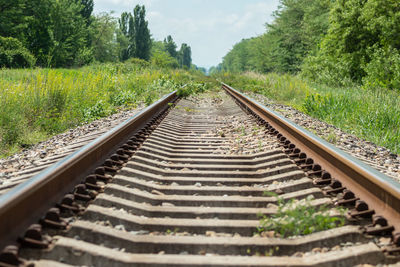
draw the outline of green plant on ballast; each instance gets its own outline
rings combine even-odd
[[[266,231],[274,231],[277,236],[286,237],[300,235],[305,235],[320,231],[331,229],[344,225],[345,220],[343,215],[345,211],[343,208],[338,210],[343,216],[331,216],[330,213],[331,209],[327,206],[324,205],[320,206],[314,206],[311,204],[312,196],[306,199],[298,201],[294,199],[285,202],[285,201],[274,193],[269,193],[268,191],[267,195],[273,196],[277,197],[278,206],[276,214],[268,215],[258,215],[261,217],[260,221],[260,225],[258,228],[259,233]]]
[[[205,83],[198,83],[191,81],[183,85],[177,89],[177,95],[181,97],[186,97],[192,94],[196,94],[201,93],[207,90],[209,85]]]

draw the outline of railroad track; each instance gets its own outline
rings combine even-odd
[[[399,239],[399,187],[386,177],[359,163],[247,98],[228,86],[222,85],[228,94],[219,93],[212,97],[190,98],[177,101],[175,92],[168,95],[127,122],[74,153],[28,181],[17,186],[0,197],[0,245],[5,248],[0,256],[0,265],[33,264],[37,266],[120,266],[125,265],[146,266],[349,266],[366,263],[372,264],[397,262]],[[345,225],[304,236],[280,239],[277,232],[256,232],[260,224],[258,214],[269,216],[277,213],[280,201],[294,200],[296,204],[306,203],[312,207],[326,205],[334,210],[339,205],[346,207]],[[275,195],[264,195],[271,191]]]

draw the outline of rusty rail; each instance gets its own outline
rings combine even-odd
[[[385,175],[375,170],[311,133],[268,108],[246,96],[228,85],[222,83],[222,87],[236,100],[261,118],[268,122],[273,128],[303,152],[316,163],[321,166],[324,171],[329,173],[331,177],[341,182],[341,184],[355,195],[354,200],[360,199],[366,202],[369,206],[369,211],[373,210],[375,218],[382,218],[386,219],[388,223],[386,227],[394,229],[394,233],[395,243],[399,244],[400,240],[400,185]]]
[[[127,140],[147,123],[156,115],[169,108],[168,104],[177,98],[176,90],[162,98],[117,127],[82,148],[76,152],[40,173],[26,182],[19,185],[0,197],[0,248],[16,241],[20,234],[24,232],[29,225],[38,221],[48,209],[54,206],[61,197],[72,190],[74,186],[80,182],[84,177],[92,172],[96,167],[100,165],[122,145]]]

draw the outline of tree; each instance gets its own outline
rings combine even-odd
[[[180,50],[178,54],[179,61],[180,67],[185,67],[190,68],[191,66],[192,59],[191,58],[191,50],[190,46],[189,46],[185,43],[184,42],[181,46]]]
[[[168,53],[162,50],[157,50],[152,54],[151,62],[155,65],[161,67],[173,68],[177,68],[179,66],[176,58],[171,57]]]
[[[345,85],[342,81],[348,81],[358,83],[368,80],[368,84],[379,84],[383,87],[393,87],[392,79],[398,79],[398,75],[393,73],[394,68],[387,67],[399,61],[400,37],[399,39],[400,25],[400,7],[397,0],[337,0],[333,6],[331,11],[329,29],[321,44],[320,49],[316,55],[309,58],[304,70],[305,75],[311,78],[317,79],[323,82],[330,83],[337,85]],[[323,80],[322,77],[329,77]],[[366,76],[376,75],[373,77]],[[314,72],[318,69],[318,73]]]
[[[243,40],[235,45],[229,53],[223,58],[222,67],[223,70],[237,72],[251,70],[262,72],[266,72],[271,71],[284,73],[289,72],[295,73],[300,71],[304,60],[309,55],[315,53],[321,40],[326,33],[329,25],[329,21],[328,17],[331,4],[331,0],[280,0],[280,6],[274,14],[274,21],[270,24],[266,24],[266,33],[257,37]]]
[[[130,42],[130,40],[133,38],[128,34],[132,32],[128,30],[131,28],[129,26],[129,22],[132,17],[131,13],[126,12],[122,12],[120,20],[119,18],[119,32],[117,32],[117,40],[119,44],[119,55],[121,60],[124,61],[130,58],[129,50]]]
[[[120,35],[118,41],[121,47],[121,60],[125,60],[131,57],[134,57],[146,60],[150,59],[151,44],[151,40],[150,33],[148,27],[148,23],[145,19],[145,15],[146,11],[144,6],[137,5],[134,9],[134,13],[133,17],[132,14],[127,12],[122,13],[119,21],[120,31]]]
[[[26,46],[37,59],[37,65],[47,67],[49,62],[49,56],[51,56],[51,50],[54,45],[54,41],[51,35],[51,30],[53,22],[52,19],[52,11],[54,7],[54,3],[50,0],[31,0],[26,2],[24,13],[27,18],[27,28],[24,35],[26,40],[25,43]]]
[[[171,36],[172,35],[168,35],[166,39],[164,39],[164,42],[163,42],[166,53],[167,51],[171,57],[177,58],[178,51],[177,53],[177,50],[176,52],[177,46],[173,40]]]
[[[151,41],[150,32],[148,28],[148,21],[145,20],[145,15],[146,13],[145,6],[136,5],[134,9],[133,24],[133,38],[131,41],[134,45],[134,51],[133,55],[138,58],[146,60],[150,60]]]
[[[91,17],[93,11],[94,5],[94,1],[92,0],[74,0],[77,2],[75,3],[81,4],[81,9],[80,13],[81,15],[85,20],[87,24],[88,27],[91,23],[92,22]]]
[[[26,1],[22,0],[0,0],[0,36],[7,37],[13,37],[23,41],[23,37],[24,39],[23,33],[27,25],[26,17],[23,13],[25,6]]]
[[[51,10],[51,19],[52,23],[49,28],[49,30],[53,44],[48,55],[48,65],[54,67],[60,67],[71,66],[76,64],[80,65],[85,63],[84,61],[91,61],[90,53],[91,54],[90,48],[86,47],[86,38],[88,35],[85,19],[80,15],[81,8],[80,4],[76,4],[73,0],[64,0],[62,1],[54,1]]]
[[[93,50],[93,55],[95,60],[101,62],[113,62],[118,61],[118,45],[117,40],[115,34],[117,30],[117,20],[108,13],[102,13],[95,16],[90,26],[91,38],[92,41],[91,46]]]
[[[242,41],[234,45],[232,49],[228,54],[224,56],[222,64],[222,67],[225,71],[238,72],[244,71],[250,69],[249,62],[250,57],[249,56],[250,51],[249,46],[251,39],[242,39]]]
[[[296,72],[300,71],[304,58],[311,52],[315,50],[321,39],[328,29],[328,18],[331,2],[330,0],[280,0],[281,7],[274,13],[275,21],[271,24],[267,24],[267,36],[271,39],[268,43],[273,46],[269,50],[271,57],[272,70],[279,72]]]

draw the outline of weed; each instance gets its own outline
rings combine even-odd
[[[197,110],[193,109],[192,109],[188,107],[184,107],[184,110],[187,112],[194,112]]]
[[[103,102],[105,101],[100,100],[94,105],[84,110],[84,115],[85,121],[90,121],[101,118],[106,116],[110,113],[107,109],[106,104]]]
[[[241,129],[241,135],[244,136],[246,135],[246,131],[244,126],[242,126]]]
[[[174,228],[173,230],[169,229],[166,230],[166,234],[168,235],[172,235],[176,234],[179,230],[179,228]]]
[[[258,232],[270,231],[274,231],[282,237],[285,237],[299,235],[306,235],[315,232],[329,229],[344,225],[345,221],[343,217],[330,216],[329,211],[331,210],[326,206],[321,206],[317,207],[310,204],[311,199],[309,198],[301,202],[293,199],[286,202],[281,198],[274,194],[278,201],[278,208],[276,213],[269,216],[263,215],[260,220],[260,225],[258,228]],[[341,211],[343,215],[344,210]]]
[[[332,131],[330,131],[328,135],[324,136],[324,139],[333,144],[336,144],[337,142],[337,135]]]

